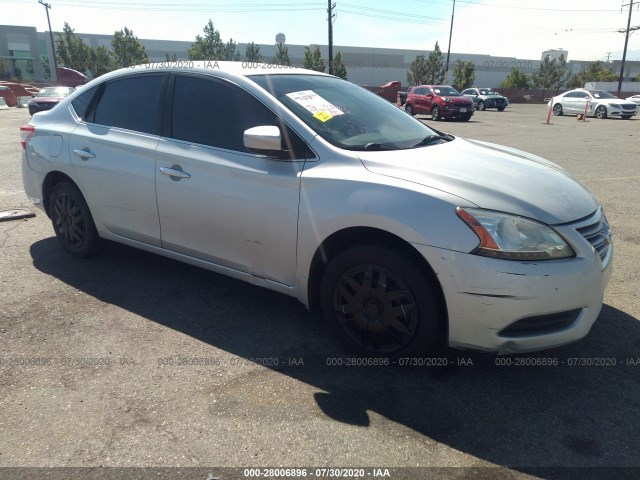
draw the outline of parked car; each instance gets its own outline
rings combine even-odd
[[[609,116],[618,117],[628,119],[637,114],[637,105],[629,100],[623,100],[619,99],[607,91],[599,90],[574,89],[552,98],[548,104],[552,109],[554,115],[558,116],[566,114],[571,115],[584,114],[586,109],[586,116],[594,116],[599,119],[603,119]]]
[[[195,62],[193,68],[168,69],[146,65],[107,73],[61,101],[57,108],[35,115],[21,130],[23,183],[28,197],[49,216],[61,247],[76,258],[95,254],[102,238],[115,241],[227,275],[295,297],[309,308],[321,310],[349,348],[359,354],[397,358],[425,354],[443,339],[453,346],[505,353],[529,351],[567,344],[586,336],[598,316],[612,268],[613,253],[608,223],[598,200],[559,166],[529,153],[484,142],[461,139],[430,128],[377,95],[341,79],[323,73],[288,67],[262,69],[236,62]],[[440,97],[441,87],[429,87]]]
[[[472,99],[477,110],[481,110],[483,111],[489,108],[495,108],[499,111],[504,111],[509,103],[508,98],[488,88],[474,88],[464,89],[461,93],[466,96]]]
[[[633,102],[637,104],[640,104],[640,95],[634,95],[630,96],[625,99]]]
[[[49,110],[59,103],[63,99],[72,93],[75,89],[72,87],[45,87],[40,90],[36,96],[31,99],[28,103],[29,112],[32,115],[38,112]]]
[[[467,121],[471,118],[474,112],[473,102],[468,98],[463,96],[451,86],[437,85],[433,86],[429,85],[419,85],[421,86],[412,87],[409,91],[405,105],[405,110],[409,115],[424,114],[431,115],[433,120],[455,118]]]
[[[0,84],[0,97],[4,99],[7,106],[11,107],[15,107],[17,104],[17,98],[14,92],[8,87]]]

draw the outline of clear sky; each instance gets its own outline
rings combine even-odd
[[[327,44],[327,1],[301,0],[238,0],[234,3],[220,0],[140,0],[46,0],[52,7],[50,14],[53,31],[61,31],[66,20],[76,32],[110,34],[127,26],[140,39],[194,40],[210,17],[225,41],[231,38],[240,43],[274,43],[277,32],[285,32],[287,44]],[[616,31],[627,27],[629,0],[456,0],[451,52],[485,54],[531,59],[539,59],[543,50],[561,48],[568,50],[569,60],[614,60],[622,58],[624,35]],[[432,50],[435,42],[446,52],[452,11],[453,0],[333,0],[335,4],[334,45]],[[0,24],[34,26],[40,31],[48,31],[45,9],[35,0],[0,0]],[[640,60],[640,29],[630,36],[627,60]],[[631,27],[640,25],[640,11],[634,6]]]

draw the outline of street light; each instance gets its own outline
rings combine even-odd
[[[51,43],[52,55],[53,62],[54,68],[52,75],[52,80],[57,81],[57,65],[55,49],[52,30],[51,27],[49,14],[49,10],[52,6],[50,4],[46,3],[42,0],[38,0],[38,3],[44,6],[46,11]]]

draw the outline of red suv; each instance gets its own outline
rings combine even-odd
[[[411,88],[408,94],[405,106],[405,111],[411,115],[422,114],[431,115],[433,120],[452,118],[458,118],[467,122],[474,113],[474,105],[472,100],[468,97],[462,95],[451,86],[437,85],[421,85]]]

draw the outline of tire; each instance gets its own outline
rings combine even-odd
[[[471,115],[466,115],[468,116],[461,117],[461,120],[467,122],[465,121],[469,121],[471,119]]]
[[[406,113],[412,116],[414,116],[413,109],[411,104],[407,104],[406,103],[405,108]]]
[[[506,107],[497,107],[497,110],[500,112],[504,111]]]
[[[562,104],[556,103],[557,104],[553,105],[552,111],[555,116],[562,116],[563,114]]]
[[[96,252],[100,241],[93,219],[86,201],[77,187],[69,182],[61,182],[54,185],[50,194],[49,213],[56,236],[64,249],[73,256],[80,258],[91,256]]]
[[[622,118],[626,120],[630,119],[633,116],[629,115],[624,115],[620,118]]]
[[[484,101],[479,101],[478,105],[478,109],[482,111],[486,110],[486,106]]]
[[[431,116],[432,120],[436,121],[440,119],[441,118],[440,113],[440,108],[437,106],[433,106],[431,112]]]
[[[364,356],[394,358],[424,355],[437,343],[440,322],[440,309],[434,288],[428,276],[415,263],[404,256],[386,248],[377,246],[362,246],[349,249],[337,255],[327,267],[321,283],[321,303],[324,316],[337,332],[348,351]]]
[[[607,110],[605,106],[601,105],[597,107],[595,113],[595,117],[599,119],[605,119],[607,116]]]

